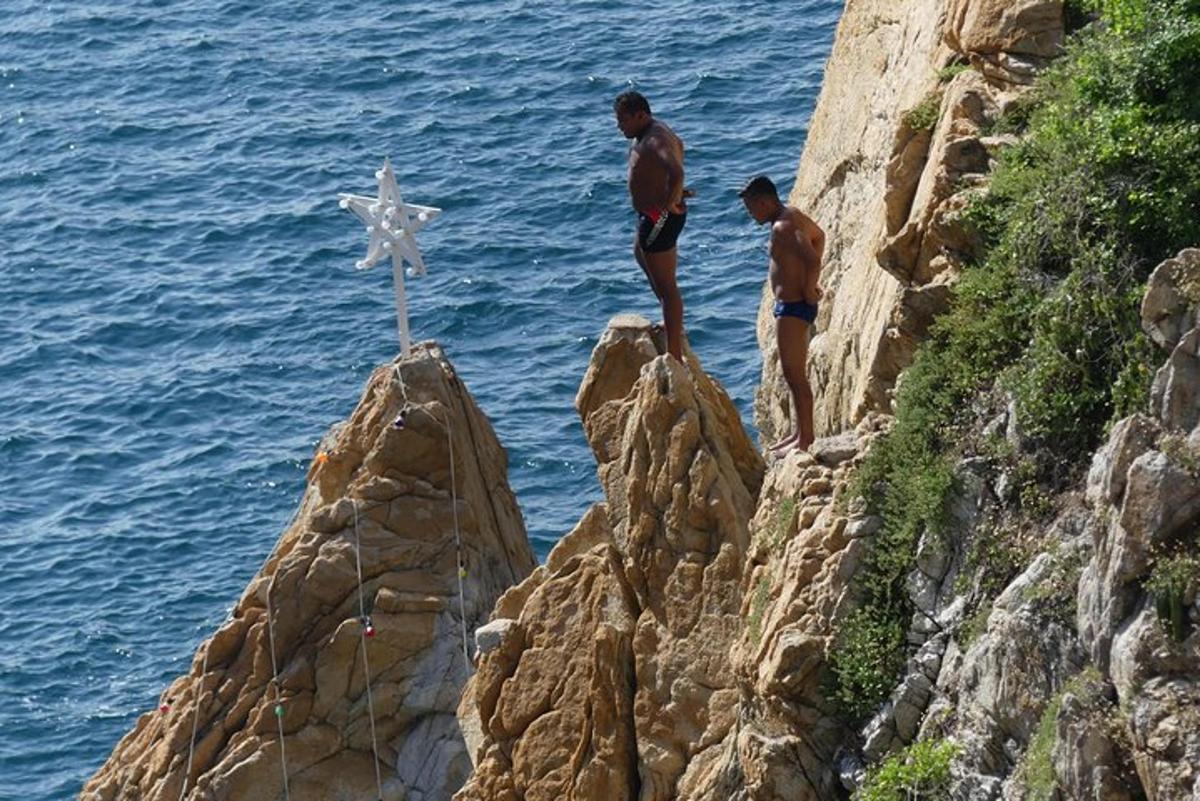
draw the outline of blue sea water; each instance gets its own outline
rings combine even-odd
[[[681,244],[680,278],[691,344],[747,416],[760,365],[753,327],[764,265],[763,235],[742,212],[734,189],[761,170],[789,189],[840,11],[841,0],[594,1],[446,0],[438,3],[251,0],[136,0],[51,3],[7,0],[0,14],[0,566],[0,799],[70,799],[224,615],[287,522],[302,492],[305,470],[319,436],[353,409],[369,371],[396,353],[390,270],[354,271],[366,245],[362,227],[336,205],[336,192],[372,193],[375,168],[390,155],[407,200],[446,209],[419,237],[431,272],[408,286],[414,334],[441,342],[509,450],[512,480],[540,557],[600,493],[571,400],[607,317],[620,311],[658,312],[630,253],[633,222],[623,191],[625,143],[612,121],[611,99],[636,86],[687,141],[689,182],[698,191]]]

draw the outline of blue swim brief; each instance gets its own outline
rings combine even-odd
[[[777,300],[774,306],[774,317],[779,318],[785,316],[793,317],[801,319],[811,324],[815,321],[818,310],[817,304],[809,304],[803,301],[786,302]]]

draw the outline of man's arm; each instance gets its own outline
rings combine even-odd
[[[810,302],[815,303],[822,295],[819,285],[820,272],[823,266],[823,261],[826,239],[824,231],[815,222],[806,216],[810,237],[810,244],[816,259],[806,273],[806,286],[805,297]]]
[[[663,137],[655,137],[653,151],[663,167],[667,178],[667,190],[666,207],[673,211],[678,211],[684,195],[684,171],[676,152]]]
[[[819,272],[820,258],[806,232],[791,221],[779,221],[772,226],[770,245],[770,253],[772,260],[778,265],[783,276],[787,294],[791,294],[798,291],[806,302],[815,303],[819,296],[816,289],[816,282]]]

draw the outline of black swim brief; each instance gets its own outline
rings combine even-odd
[[[803,301],[787,302],[776,300],[774,307],[774,317],[779,318],[785,316],[795,317],[803,320],[811,324],[815,321],[818,310],[817,304],[809,304]]]
[[[686,210],[679,213],[653,209],[650,213],[638,212],[638,241],[643,251],[653,253],[665,252],[675,248],[678,237],[684,226],[687,215]]]

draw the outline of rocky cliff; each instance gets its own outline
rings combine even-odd
[[[721,743],[736,723],[737,680],[727,653],[742,633],[740,581],[763,467],[727,395],[688,352],[686,366],[669,357],[647,320],[615,318],[596,347],[576,402],[597,463],[607,502],[590,510],[533,575],[502,598],[489,624],[479,632],[480,663],[460,709],[465,731],[475,731],[476,772],[457,799],[673,799],[685,788],[699,786],[722,754]]]
[[[1005,556],[988,566],[972,559],[972,549],[1001,519],[1014,476],[996,461],[974,458],[959,463],[963,489],[957,501],[960,515],[942,543],[928,543],[921,573],[909,583],[922,616],[933,624],[909,629],[924,641],[889,701],[863,730],[861,742],[866,760],[876,760],[916,739],[953,743],[955,750],[949,797],[992,799],[1192,799],[1200,795],[1200,610],[1196,596],[1196,522],[1200,514],[1200,400],[1197,396],[1200,295],[1200,251],[1188,251],[1162,264],[1152,276],[1142,312],[1145,329],[1170,355],[1156,373],[1151,410],[1119,421],[1094,456],[1084,485],[1053,500],[1051,514],[1034,531],[1008,531],[1013,549],[1024,536],[1032,545],[994,599],[967,615],[981,579],[1003,575]],[[1008,419],[996,419],[994,429],[1004,431]]]
[[[282,799],[285,770],[290,799],[375,798],[396,799],[445,799],[461,785],[470,767],[454,713],[469,670],[464,637],[485,619],[500,594],[529,574],[535,564],[507,475],[506,456],[487,421],[436,345],[417,346],[411,355],[374,372],[353,415],[325,436],[296,516],[221,628],[199,647],[190,670],[163,693],[161,710],[145,713],[83,790],[84,800]]]
[[[915,0],[893,3],[849,0],[791,198],[829,232],[822,308],[811,349],[819,438],[813,449],[748,472],[720,455],[742,450],[732,409],[713,401],[693,355],[685,368],[668,361],[645,325],[617,321],[598,345],[577,404],[599,465],[607,502],[589,511],[531,578],[507,594],[479,635],[480,665],[459,709],[477,767],[458,799],[845,799],[864,792],[864,779],[891,764],[890,783],[870,798],[1041,799],[1200,799],[1196,736],[1197,651],[1194,537],[1200,438],[1196,257],[1187,253],[1160,268],[1147,293],[1144,326],[1171,354],[1155,383],[1153,410],[1120,422],[1095,456],[1089,479],[1041,503],[1040,517],[1010,515],[1019,482],[1012,459],[968,456],[957,463],[947,533],[921,536],[902,592],[913,613],[896,643],[881,635],[874,647],[895,649],[898,669],[864,723],[833,696],[832,670],[846,622],[862,607],[864,562],[882,543],[884,520],[869,513],[852,476],[890,420],[893,388],[978,245],[962,214],[1013,136],[991,133],[1063,46],[1064,5],[1050,0]],[[764,369],[755,418],[764,440],[792,425],[775,357],[766,295],[759,316]],[[982,404],[963,413],[979,422],[978,439],[1004,440],[1017,454],[1026,444],[1011,406]]]
[[[1153,272],[1140,323],[1165,354],[1146,410],[1115,423],[1087,464],[1071,465],[1053,498],[1021,475],[1033,458],[1013,400],[999,390],[956,409],[967,447],[953,454],[943,529],[910,531],[899,554],[885,518],[897,509],[873,509],[860,475],[894,430],[893,388],[978,245],[962,215],[1012,136],[990,133],[1062,46],[1065,10],[1053,0],[848,0],[792,198],[829,231],[822,307],[811,351],[820,438],[809,452],[763,463],[728,397],[689,350],[682,364],[666,355],[660,331],[641,318],[615,317],[597,344],[575,402],[605,492],[535,570],[504,475],[503,452],[445,361],[432,349],[393,371],[377,371],[355,416],[329,438],[295,522],[231,616],[166,695],[167,712],[146,715],[84,792],[87,798],[176,798],[183,784],[193,725],[196,735],[188,798],[278,797],[280,745],[286,745],[294,798],[373,798],[379,765],[387,798],[483,801],[950,799],[1171,801],[1200,798],[1200,540],[1200,251],[1185,251]],[[764,297],[759,330],[765,358],[755,417],[764,440],[789,426]],[[893,558],[900,618],[844,635],[869,605],[871,565]],[[848,709],[838,664],[877,663],[887,655],[866,701]],[[361,538],[372,638],[357,607],[354,543]],[[363,655],[370,656],[379,759],[373,760]],[[467,563],[464,613],[457,602],[456,512]],[[474,646],[463,660],[463,622]]]
[[[847,0],[789,202],[807,212],[826,230],[827,240],[821,283],[825,292],[810,349],[810,375],[816,397],[815,421],[818,437],[854,427],[869,411],[889,411],[891,389],[935,314],[943,310],[963,259],[977,246],[960,217],[971,192],[984,181],[992,156],[1005,138],[984,134],[990,123],[1016,100],[1038,70],[1057,54],[1063,39],[1062,0]],[[757,325],[764,363],[754,419],[764,440],[773,441],[791,424],[791,412],[777,359],[770,297],[765,287]]]

